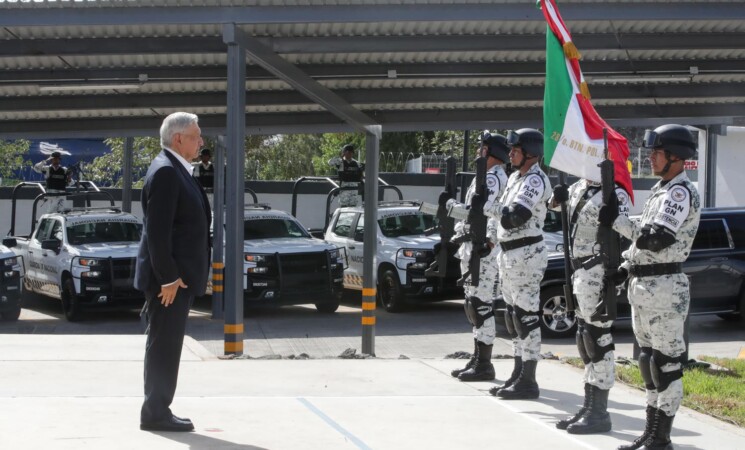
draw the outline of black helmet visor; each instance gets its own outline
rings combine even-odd
[[[510,130],[512,131],[509,131],[506,138],[507,142],[508,145],[512,146],[517,145],[520,141],[520,135],[514,131]]]
[[[646,130],[645,133],[642,145],[645,148],[654,148],[662,146],[662,140],[659,134],[652,130]]]

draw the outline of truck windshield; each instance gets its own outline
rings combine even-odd
[[[292,220],[279,218],[273,218],[269,219],[256,219],[244,221],[244,239],[248,240],[278,238],[307,238],[311,236],[304,230],[300,224]]]
[[[131,222],[93,222],[91,223],[79,223],[67,226],[67,234],[68,240],[71,245],[78,245],[99,243],[122,242],[138,242],[141,236],[142,224]]]
[[[382,218],[378,220],[379,225],[384,236],[389,237],[395,237],[417,235],[424,234],[425,230],[431,228],[435,223],[435,217],[430,214],[417,213],[408,215],[399,215]]]

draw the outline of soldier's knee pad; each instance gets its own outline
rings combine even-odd
[[[598,345],[598,340],[603,336],[610,333],[610,328],[603,328],[587,323],[584,324],[582,336],[587,354],[593,363],[597,363],[603,360],[606,353],[615,349],[615,347],[613,343],[603,346]]]
[[[484,321],[493,316],[492,301],[485,302],[474,296],[467,296],[465,303],[465,310],[469,322],[477,328],[483,327]]]
[[[682,378],[683,374],[680,365],[676,370],[665,372],[662,371],[662,367],[668,364],[680,364],[680,358],[666,355],[657,350],[653,350],[650,363],[651,375],[658,392],[661,392],[667,389],[672,382]]]
[[[585,365],[589,364],[592,361],[586,350],[584,341],[583,337],[584,327],[584,321],[578,318],[578,326],[577,331],[575,336],[576,340],[576,343],[580,357]]]
[[[528,311],[523,309],[516,305],[514,305],[514,314],[513,318],[516,331],[520,339],[524,339],[527,338],[531,331],[537,329],[540,325],[539,320],[538,311]],[[526,316],[530,320],[523,321]]]
[[[639,356],[638,361],[641,375],[643,380],[645,384],[645,388],[649,390],[654,390],[656,386],[652,377],[651,366],[651,360],[653,352],[652,347],[641,347]]]
[[[512,338],[517,337],[517,331],[516,331],[513,319],[514,317],[514,310],[512,305],[507,305],[504,313],[505,325],[508,333]]]

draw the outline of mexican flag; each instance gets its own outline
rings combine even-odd
[[[546,76],[544,98],[544,158],[547,165],[558,170],[583,178],[600,182],[600,171],[598,164],[605,159],[603,133],[603,128],[607,129],[608,149],[608,158],[614,162],[615,182],[627,190],[633,202],[633,189],[627,161],[629,154],[628,142],[624,137],[610,127],[598,114],[590,102],[590,94],[579,65],[580,56],[562,19],[554,0],[540,0],[540,6],[548,24],[546,36]]]

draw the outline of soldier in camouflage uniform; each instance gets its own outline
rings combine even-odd
[[[646,427],[642,435],[629,445],[621,446],[618,450],[653,449],[672,449],[670,433],[674,417],[683,398],[681,356],[686,349],[683,332],[690,301],[689,282],[680,265],[688,258],[700,218],[700,202],[698,192],[684,171],[684,162],[695,155],[697,144],[689,130],[682,125],[665,125],[646,132],[643,147],[653,149],[650,158],[653,172],[662,179],[653,187],[644,207],[641,219],[638,223],[619,215],[614,205],[603,206],[599,214],[599,221],[606,225],[612,224],[614,229],[632,241],[631,247],[623,253],[624,262],[615,277],[615,282],[629,276],[628,295],[632,310],[632,322],[635,336],[640,347],[639,366],[647,391]]]
[[[347,144],[342,148],[341,155],[330,159],[328,164],[337,169],[340,182],[339,207],[358,206],[362,203],[359,191],[363,173],[363,165],[360,165],[357,160],[353,159],[355,148],[353,144]]]
[[[598,224],[598,214],[602,204],[601,184],[582,179],[568,187],[562,184],[556,186],[550,202],[552,209],[558,209],[561,203],[568,201],[569,231],[571,262],[573,271],[572,282],[578,305],[575,311],[578,323],[576,338],[579,353],[585,365],[585,369],[583,381],[585,394],[583,407],[572,417],[559,421],[556,426],[573,434],[589,434],[609,431],[612,425],[607,409],[608,392],[613,385],[615,376],[614,347],[611,331],[612,321],[593,321],[592,316],[601,305],[603,293],[607,282],[605,269],[597,240]],[[619,215],[628,216],[630,206],[628,193],[617,185],[615,191],[618,205]],[[620,238],[614,233],[616,239]]]
[[[514,171],[510,176],[504,193],[501,199],[502,208],[498,215],[497,232],[497,239],[502,250],[498,258],[502,294],[506,303],[505,319],[507,330],[513,338],[515,362],[512,374],[503,386],[492,388],[489,393],[505,399],[533,399],[539,397],[539,388],[534,376],[540,353],[541,334],[539,324],[540,282],[547,266],[547,252],[543,239],[543,227],[547,209],[547,201],[551,194],[550,181],[538,164],[543,154],[543,135],[536,129],[525,128],[508,133],[508,142],[511,146],[510,159]]]
[[[466,281],[464,306],[467,318],[473,326],[474,352],[472,357],[463,369],[452,370],[451,375],[462,381],[486,381],[495,379],[495,373],[491,358],[493,345],[496,335],[493,303],[497,296],[498,288],[498,270],[497,265],[498,247],[494,248],[497,233],[489,234],[491,253],[481,258],[478,286],[473,286]],[[494,214],[500,209],[499,200],[507,183],[507,176],[503,166],[508,159],[509,147],[504,136],[485,132],[482,138],[481,156],[487,158],[486,165],[487,169],[486,178],[487,198],[484,205],[484,215]],[[448,209],[468,209],[475,195],[476,183],[475,177],[466,194],[465,203],[458,203],[445,192],[440,194],[439,202],[445,204]],[[473,244],[468,240],[462,242],[456,254],[461,261],[461,273],[467,272]],[[467,235],[466,225],[463,221],[456,223],[454,240]]]

